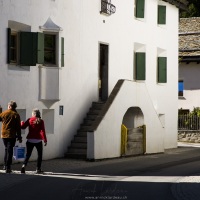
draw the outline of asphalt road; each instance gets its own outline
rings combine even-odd
[[[46,161],[45,160],[43,166],[49,171],[42,175],[37,175],[32,171],[28,171],[27,174],[20,174],[18,170],[11,174],[6,174],[1,171],[0,176],[0,200],[75,200],[98,199],[111,199],[146,200],[175,200],[179,199],[184,200],[197,200],[189,193],[187,193],[187,188],[191,187],[196,189],[199,192],[200,190],[198,174],[200,174],[200,148],[177,148],[179,149],[170,150],[163,154],[150,155],[134,157],[105,160],[96,162],[76,161],[64,159]],[[196,177],[195,181],[186,182],[188,181],[180,182],[187,177]],[[20,165],[17,164],[12,167],[18,169]],[[30,169],[34,165],[34,161],[30,166]],[[184,191],[180,189],[184,187]]]

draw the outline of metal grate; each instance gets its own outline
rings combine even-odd
[[[178,130],[200,130],[200,117],[199,117],[195,115],[192,116],[188,114],[184,114],[186,115],[179,115],[178,118]]]
[[[114,14],[116,12],[116,8],[112,3],[111,5],[111,0],[101,0],[101,9],[100,13],[103,13],[109,15]]]

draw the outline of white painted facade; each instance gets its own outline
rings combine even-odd
[[[0,5],[0,79],[0,104],[4,111],[7,107],[7,102],[12,99],[18,103],[18,110],[23,120],[31,116],[31,110],[36,107],[40,109],[47,128],[48,145],[44,149],[44,160],[63,156],[93,101],[98,101],[99,51],[99,43],[109,44],[108,91],[109,95],[119,79],[125,79],[122,88],[107,113],[102,122],[94,133],[88,133],[88,158],[100,159],[120,156],[121,128],[123,117],[129,107],[140,107],[144,116],[144,122],[147,127],[146,153],[164,152],[164,149],[177,147],[177,112],[178,102],[177,98],[178,64],[178,8],[164,1],[148,0],[145,5],[145,19],[135,19],[134,0],[111,0],[116,7],[116,13],[110,16],[100,14],[101,2],[100,0],[30,0],[1,0]],[[10,25],[12,29],[19,27],[24,30],[34,32],[42,32],[52,28],[51,32],[57,33],[57,64],[53,67],[38,65],[34,66],[7,65],[7,35],[6,30]],[[134,81],[134,52],[146,52],[146,81]],[[157,56],[167,57],[167,83],[157,84]],[[166,25],[157,25],[157,5],[166,5]],[[61,37],[64,37],[65,65],[61,67],[60,45]],[[49,18],[58,26],[51,27],[41,28]],[[0,163],[3,162],[4,146],[0,140]],[[64,114],[59,116],[59,106],[63,106]],[[23,144],[25,144],[25,135],[23,135]]]
[[[182,62],[184,63],[180,63],[179,68],[179,80],[185,81],[184,82],[184,86],[183,97],[181,98],[179,98],[178,104],[178,108],[180,109],[184,109],[192,111],[196,107],[200,107],[200,82],[199,77],[200,75],[199,64],[196,63],[198,62],[192,62],[188,63]]]

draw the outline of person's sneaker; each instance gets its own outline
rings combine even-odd
[[[11,173],[13,171],[11,169],[7,168],[5,172],[7,173]]]
[[[25,172],[25,168],[26,167],[22,166],[21,171],[22,174],[26,173]]]
[[[44,172],[43,170],[39,169],[37,169],[36,172],[38,174],[40,174]]]
[[[4,170],[6,170],[6,166],[4,164],[3,169]]]

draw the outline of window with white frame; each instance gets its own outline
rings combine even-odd
[[[58,34],[54,34],[46,32],[34,32],[15,30],[11,28],[8,28],[7,35],[8,44],[7,49],[7,62],[8,64],[12,64],[26,66],[34,66],[37,64],[41,64],[51,66],[59,66],[58,59],[59,55],[59,51],[61,55],[61,65],[63,68],[64,64],[64,39],[65,38],[61,37],[61,44],[60,51],[56,47],[60,46],[59,45],[59,38]]]
[[[166,23],[166,6],[162,5],[158,5],[158,24],[161,25],[165,25]]]

